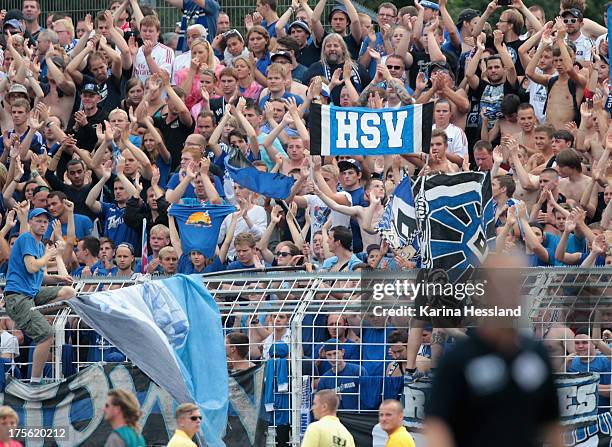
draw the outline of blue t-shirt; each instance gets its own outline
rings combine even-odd
[[[344,350],[344,354],[343,358],[346,362],[359,365],[360,353],[360,347],[352,340],[348,339],[343,343],[339,344],[339,347]],[[331,369],[331,364],[327,359],[323,358],[320,363],[318,367],[318,371],[321,376]],[[318,357],[320,350],[324,348],[324,344],[321,344],[317,346],[316,345],[313,355]]]
[[[285,99],[294,98],[298,106],[300,106],[304,102],[302,98],[301,97],[286,91],[285,91],[281,98]],[[260,99],[259,107],[263,110],[265,106],[266,102],[270,100],[272,94],[268,94]]]
[[[338,256],[334,256],[324,260],[323,264],[322,264],[320,269],[329,271],[333,267],[338,263]],[[348,263],[348,270],[353,271],[354,266],[363,262],[353,253],[352,256]],[[342,270],[345,271],[345,269]]]
[[[121,208],[114,203],[101,202],[102,209],[99,217],[104,224],[103,235],[113,240],[116,245],[123,243],[129,243],[136,248],[140,243],[141,236],[124,222],[125,208]]]
[[[32,233],[28,232],[19,236],[15,241],[9,260],[8,271],[5,288],[4,292],[13,292],[22,294],[33,297],[38,293],[42,284],[45,269],[41,269],[34,273],[29,273],[25,265],[24,257],[29,255],[39,259],[44,255],[44,245],[40,242],[36,240]]]
[[[362,365],[366,370],[370,376],[380,377],[384,376],[385,364],[385,360],[388,359],[387,350],[388,348],[387,343],[389,336],[394,329],[393,327],[389,326],[385,328],[364,326],[362,329],[362,336],[361,343],[362,353],[361,357],[363,362]]]
[[[554,254],[558,245],[560,240],[560,236],[545,232],[546,240],[545,248],[552,254],[552,258],[549,259],[549,265],[564,266],[564,263],[556,259]],[[576,237],[574,233],[571,233],[567,240],[566,253],[581,253],[586,251],[586,239]]]
[[[181,32],[177,46],[177,50],[182,51],[187,51],[186,33],[187,27],[193,24],[201,24],[208,30],[207,39],[211,44],[216,35],[217,21],[220,10],[220,4],[215,0],[206,0],[203,7],[199,6],[194,0],[183,0],[183,14],[181,20]]]
[[[376,41],[374,45],[374,50],[380,53],[381,56],[385,56],[387,54],[383,37],[381,32],[376,32]],[[368,67],[367,66],[367,71],[372,79],[376,74],[376,69],[377,65],[376,60],[372,58]],[[360,56],[364,55],[368,49],[370,42],[368,35],[363,39],[360,50],[359,55]]]
[[[103,267],[102,263],[98,260],[96,263],[89,267],[89,269],[93,276],[108,276],[109,272]],[[73,276],[81,276],[82,272],[85,267],[86,266],[78,266],[72,273]]]
[[[267,75],[267,71],[270,64],[271,66],[271,56],[269,51],[266,51],[262,58],[258,58],[256,62],[256,67],[263,75]]]
[[[221,271],[225,270],[225,265],[221,262],[218,256],[214,256],[212,263],[207,266],[201,271],[196,271],[194,266],[190,259],[189,254],[183,253],[180,258],[178,263],[177,272],[184,274],[196,274],[209,273]]]
[[[597,372],[600,376],[600,384],[605,385],[611,385],[611,379],[612,365],[611,360],[601,354],[597,354],[590,362],[586,363],[581,361],[581,359],[577,357],[573,358],[568,369],[568,372]],[[609,411],[610,399],[605,397],[598,393],[598,401],[599,413],[605,413]]]
[[[160,155],[155,162],[156,165],[159,170],[160,174],[159,185],[162,189],[166,189],[166,185],[167,185],[171,167],[171,162],[166,163]]]
[[[226,270],[232,270],[247,269],[251,269],[255,268],[255,264],[250,265],[246,265],[237,260],[232,262],[231,262],[227,265]]]
[[[363,247],[360,227],[356,219],[351,218],[350,222],[353,239],[353,252],[357,253],[362,251],[363,249],[368,247]],[[351,196],[352,202],[352,206],[357,206],[368,207],[368,204],[365,199],[365,191],[363,187],[360,187],[352,191],[348,191]]]
[[[75,237],[79,240],[87,236],[91,235],[93,228],[93,223],[90,218],[84,215],[78,214],[74,214],[75,228]],[[50,238],[52,233],[52,221],[51,221],[48,228],[46,234],[45,232],[44,238]],[[65,238],[67,234],[67,224],[62,224],[62,234]]]
[[[332,370],[330,370],[321,377],[317,387],[317,391],[328,389],[332,389],[339,395],[340,399],[339,409],[348,410],[357,410],[359,407],[359,376],[368,376],[367,370],[357,365],[349,363],[345,363],[344,369],[337,373]]]

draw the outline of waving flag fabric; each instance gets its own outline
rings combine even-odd
[[[286,199],[290,195],[292,186],[296,180],[292,177],[277,173],[273,173],[263,172],[255,168],[246,158],[240,150],[233,150],[225,159],[225,165],[228,172],[233,181],[245,188],[271,198],[278,199]]]
[[[199,279],[184,275],[178,275],[168,279],[153,281],[121,289],[81,295],[70,300],[69,304],[84,322],[119,349],[156,383],[170,394],[178,403],[193,402],[199,406],[203,415],[202,430],[208,446],[225,446],[222,440],[227,422],[228,406],[228,376],[223,329],[217,304]]]
[[[341,107],[330,105],[311,104],[311,146],[310,151],[312,155],[340,156],[396,154],[417,153],[428,149],[431,137],[433,118],[433,103],[406,106],[396,109],[380,109],[376,110],[360,107]]]
[[[410,177],[406,176],[396,188],[393,194],[390,198],[386,206],[382,217],[377,227],[377,230],[393,250],[402,252],[407,260],[415,257],[419,250],[418,233],[418,226],[412,188],[412,183]]]

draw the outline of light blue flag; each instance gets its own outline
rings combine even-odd
[[[216,447],[225,446],[222,440],[227,423],[229,391],[224,337],[219,310],[216,303],[199,278],[185,275],[177,275],[171,278],[155,281],[115,290],[82,295],[69,300],[69,304],[84,322],[123,352],[129,359],[179,403],[194,402],[200,407],[203,416],[202,427],[205,445]]]

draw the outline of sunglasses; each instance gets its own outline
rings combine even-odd
[[[192,416],[189,418],[193,421],[202,420],[202,416]]]
[[[403,70],[404,68],[403,66],[393,65],[386,65],[387,69],[394,70]]]
[[[578,21],[578,19],[576,18],[566,18],[562,21],[566,24],[576,24]]]
[[[276,255],[278,257],[284,257],[282,258],[286,257],[291,256],[291,253],[289,252],[277,252]]]

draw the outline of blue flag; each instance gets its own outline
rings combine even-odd
[[[390,198],[386,206],[382,217],[376,229],[394,251],[400,251],[403,255],[405,259],[411,259],[415,257],[419,251],[418,234],[418,225],[415,208],[411,180],[407,175],[396,188],[393,194]]]
[[[394,109],[374,109],[359,107],[343,107],[312,104],[311,109],[311,146],[310,151],[312,155],[333,156],[339,156],[395,154],[418,153],[428,149],[431,137],[433,117],[433,103],[411,105]]]
[[[225,159],[226,170],[234,182],[245,188],[264,196],[276,199],[286,199],[290,195],[292,186],[295,182],[295,178],[278,173],[269,173],[260,171],[253,166],[245,157],[240,150],[233,150]]]
[[[422,265],[426,268],[436,268],[445,270],[458,269],[464,270],[479,266],[488,254],[490,244],[495,238],[493,203],[491,191],[490,173],[476,172],[461,172],[452,174],[443,174],[426,177],[415,199],[417,213],[421,222],[422,238],[421,244],[422,252]]]
[[[215,447],[225,446],[222,439],[227,423],[229,392],[224,336],[218,305],[199,279],[185,275],[177,275],[167,279],[155,281],[115,290],[83,295],[71,299],[68,303],[83,320],[89,326],[123,352],[129,359],[179,403],[193,402],[199,406],[203,417],[202,430],[207,445]]]
[[[221,205],[201,204],[187,205],[173,204],[169,210],[169,215],[175,217],[176,224],[180,235],[182,249],[184,253],[188,253],[193,250],[199,251],[210,259],[214,256],[221,225],[226,216],[237,210],[233,205]]]

